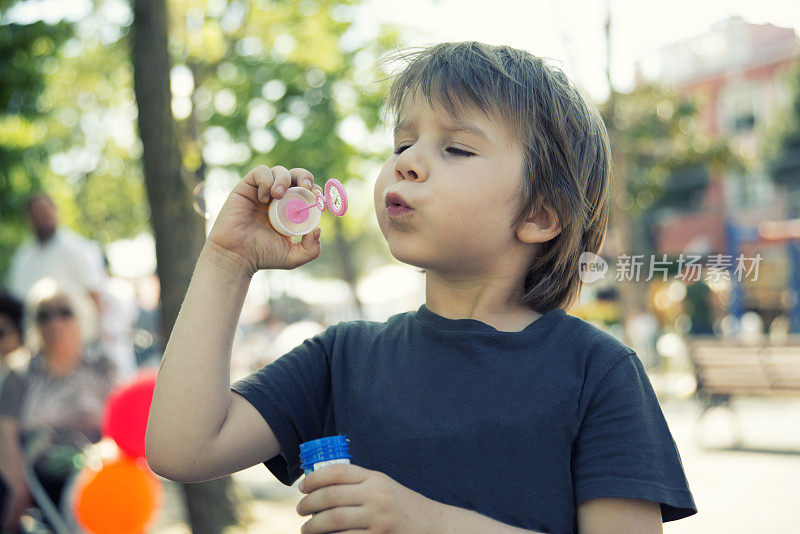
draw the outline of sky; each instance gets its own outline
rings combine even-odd
[[[793,28],[800,35],[800,11],[797,0],[673,0],[665,1],[641,0],[405,0],[399,2],[380,0],[365,0],[353,17],[359,34],[368,36],[377,32],[377,21],[392,23],[401,28],[401,44],[412,46],[452,40],[475,40],[495,44],[507,44],[552,59],[580,86],[597,100],[603,100],[607,94],[604,24],[609,8],[612,15],[612,79],[617,90],[631,89],[636,61],[666,45],[699,35],[731,16],[739,16],[751,23],[766,23]],[[91,9],[91,0],[27,0],[14,7],[14,18],[23,21],[42,19],[53,21],[63,17],[74,20],[86,16]],[[126,18],[129,8],[124,0],[105,0],[103,9]],[[203,0],[196,3],[202,5],[225,0]]]
[[[405,0],[401,3],[378,0],[367,0],[362,21],[381,20],[390,21],[404,28],[402,38],[410,46],[450,40],[475,40],[495,44],[506,44],[552,59],[580,86],[596,99],[602,100],[607,93],[604,24],[609,5],[612,17],[612,79],[617,89],[624,90],[632,87],[635,61],[664,46],[702,34],[714,25],[732,16],[739,16],[751,23],[766,23],[793,28],[800,35],[800,8],[797,0],[674,0],[667,1],[635,0]]]

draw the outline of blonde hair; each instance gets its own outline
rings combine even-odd
[[[97,340],[98,330],[98,322],[96,309],[91,299],[85,290],[76,285],[50,278],[43,278],[36,282],[30,290],[26,298],[26,331],[27,345],[33,353],[42,349],[42,340],[37,328],[36,317],[40,307],[43,303],[58,299],[66,301],[72,310],[80,328],[82,342],[86,346]]]
[[[438,44],[427,48],[405,50],[388,57],[387,61],[402,60],[408,63],[394,80],[387,95],[387,108],[398,120],[405,97],[419,90],[431,106],[440,106],[455,118],[473,107],[490,116],[504,120],[522,148],[524,155],[524,170],[519,193],[523,201],[523,208],[511,225],[514,229],[529,218],[540,215],[546,206],[553,210],[563,228],[558,235],[543,245],[525,275],[522,303],[541,313],[556,308],[569,308],[577,301],[582,285],[579,273],[581,256],[584,252],[599,253],[605,239],[608,219],[608,200],[611,178],[611,154],[607,131],[598,111],[560,69],[527,52],[506,46],[496,46],[473,42]]]

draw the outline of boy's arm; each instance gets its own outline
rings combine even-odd
[[[433,500],[433,514],[431,514],[431,523],[428,530],[429,534],[483,534],[487,533],[498,534],[545,534],[538,531],[528,530],[506,524],[490,518],[477,512],[437,502]]]
[[[208,480],[252,466],[278,454],[281,449],[274,434],[254,407],[240,396],[230,391],[230,355],[234,334],[251,276],[244,268],[208,243],[200,255],[185,299],[169,340],[159,372],[148,422],[145,445],[148,461],[153,471],[166,478],[186,482]]]
[[[589,499],[578,508],[578,534],[659,534],[663,533],[660,506],[655,502],[632,499],[614,498]],[[476,533],[511,534],[534,533],[539,532],[527,530],[501,523],[476,512],[436,502],[433,507],[432,521],[434,526],[430,532],[438,534],[467,534]]]
[[[370,531],[430,534],[544,534],[503,523],[474,511],[435,501],[399,483],[384,473],[351,464],[335,464],[310,473],[299,483],[299,491],[309,494],[296,505],[299,515],[312,517],[303,525],[302,532],[310,534],[320,534],[336,531]]]
[[[579,534],[659,534],[663,533],[662,524],[662,517],[659,503],[651,501],[621,498],[594,498],[586,501],[577,508]]]
[[[350,464],[336,464],[310,473],[300,483],[299,490],[306,495],[297,505],[299,515],[312,517],[303,525],[303,531],[311,534],[356,529],[422,533],[429,534],[506,534],[541,533],[506,524],[474,511],[435,501],[399,483],[384,473]],[[617,498],[597,498],[588,500],[579,506],[577,512],[579,534],[658,534],[662,532],[662,520],[659,503],[644,500]]]
[[[230,390],[231,349],[237,323],[252,275],[259,269],[292,269],[320,257],[320,228],[305,235],[298,244],[272,230],[266,218],[266,207],[271,198],[281,198],[292,184],[321,192],[313,183],[312,174],[304,169],[258,166],[249,172],[233,189],[220,212],[198,260],[186,297],[169,339],[158,375],[148,422],[145,444],[148,463],[155,472],[167,478],[184,482],[203,481],[229,474],[272,458],[280,452],[279,442],[258,411],[244,399]]]

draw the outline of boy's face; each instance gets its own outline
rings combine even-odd
[[[385,163],[375,184],[374,199],[378,223],[394,257],[405,263],[436,271],[469,274],[487,274],[514,248],[531,246],[518,240],[511,225],[522,204],[519,194],[523,170],[523,150],[500,122],[476,109],[466,110],[457,120],[441,108],[429,106],[425,98],[416,94],[407,98],[399,117],[394,139],[395,152]],[[391,192],[400,195],[410,209],[402,210],[386,199]]]

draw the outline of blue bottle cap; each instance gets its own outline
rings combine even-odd
[[[338,435],[312,440],[299,445],[300,452],[301,468],[307,472],[313,469],[314,464],[325,461],[340,459],[352,459],[352,455],[349,452],[349,440],[346,435]]]

